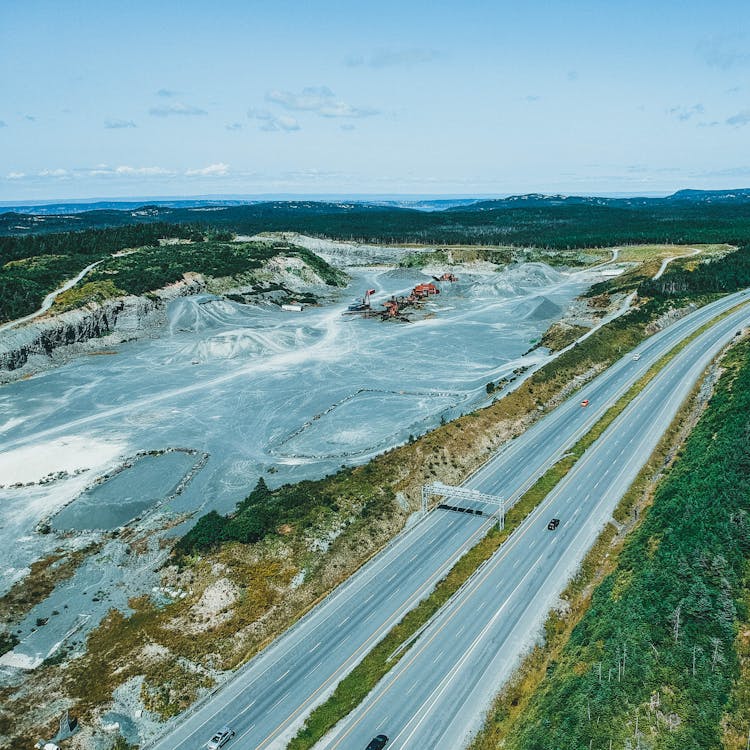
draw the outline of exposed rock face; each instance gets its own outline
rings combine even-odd
[[[0,335],[0,380],[10,380],[45,367],[53,355],[63,360],[66,350],[73,355],[86,350],[76,346],[88,342],[98,345],[114,344],[135,338],[146,329],[163,325],[166,319],[165,312],[166,304],[176,297],[199,293],[206,288],[202,278],[196,275],[187,275],[184,280],[164,288],[150,297],[126,296],[56,315],[44,316]]]

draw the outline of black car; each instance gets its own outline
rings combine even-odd
[[[559,526],[560,522],[561,521],[557,518],[553,518],[548,524],[547,528],[549,529],[547,530],[554,530]]]
[[[382,750],[388,742],[388,738],[385,734],[380,734],[371,740],[366,749],[367,750]]]

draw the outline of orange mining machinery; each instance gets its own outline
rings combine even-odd
[[[440,294],[440,290],[431,282],[422,284],[419,284],[414,287],[411,294],[417,299],[423,299],[433,295]]]
[[[447,281],[452,283],[458,281],[458,279],[453,273],[447,272],[438,277],[433,275],[434,281]]]

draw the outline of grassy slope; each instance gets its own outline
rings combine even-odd
[[[690,438],[675,469],[658,490],[651,511],[623,551],[617,570],[598,587],[590,608],[572,634],[560,660],[541,687],[518,730],[504,746],[523,750],[580,747],[622,747],[627,740],[635,744],[635,717],[639,715],[639,731],[650,747],[657,749],[720,748],[721,723],[739,667],[734,645],[737,612],[746,619],[742,582],[750,546],[750,453],[747,442],[747,415],[750,411],[750,344],[743,343],[724,360],[727,368],[708,409]]]

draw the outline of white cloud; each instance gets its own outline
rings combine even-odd
[[[134,121],[132,120],[114,119],[116,120],[106,120],[104,126],[107,129],[118,129],[135,128],[137,127]]]
[[[711,36],[701,42],[698,46],[698,50],[708,65],[725,70],[750,64],[750,52],[748,52],[749,35],[742,33],[728,34]]]
[[[174,172],[165,168],[156,166],[144,167],[134,167],[126,165],[122,165],[117,167],[113,170],[114,174],[124,176],[149,176],[174,174]]]
[[[683,122],[687,121],[696,115],[702,114],[706,111],[702,104],[699,103],[691,106],[677,106],[673,107],[668,110],[669,114],[674,117]]]
[[[396,66],[410,66],[421,63],[428,63],[446,57],[445,53],[438,50],[421,48],[398,49],[390,48],[384,48],[375,51],[368,55],[350,55],[345,62],[350,67],[356,67],[365,66],[375,68],[380,68]]]
[[[207,115],[206,111],[198,107],[180,102],[176,102],[149,108],[149,114],[153,116],[164,117],[176,115],[185,116],[194,116]]]
[[[188,176],[223,176],[228,174],[229,170],[229,165],[224,163],[215,163],[202,168],[190,169],[186,170],[185,175]]]
[[[229,131],[233,131],[234,132],[242,130],[243,127],[242,123],[236,122],[233,123],[225,125],[225,129]]]
[[[161,88],[156,93],[157,96],[165,98],[171,98],[178,95],[180,92],[171,89]]]
[[[68,170],[60,168],[55,169],[46,169],[42,170],[37,174],[41,177],[55,177],[60,178],[70,176]]]
[[[731,126],[740,127],[750,124],[750,110],[744,110],[726,119],[726,124]]]
[[[355,118],[371,116],[379,113],[376,109],[362,107],[356,107],[338,99],[331,89],[325,86],[304,88],[301,93],[297,94],[288,91],[272,90],[266,94],[267,101],[280,105],[287,109],[295,111],[312,111],[323,117],[338,118],[336,117]]]
[[[299,123],[294,117],[286,115],[276,115],[266,110],[258,110],[250,109],[247,116],[260,122],[259,129],[269,132],[280,131],[290,132],[301,130]]]
[[[10,172],[6,175],[6,179],[11,180],[23,179],[26,175],[25,173],[21,172]]]

